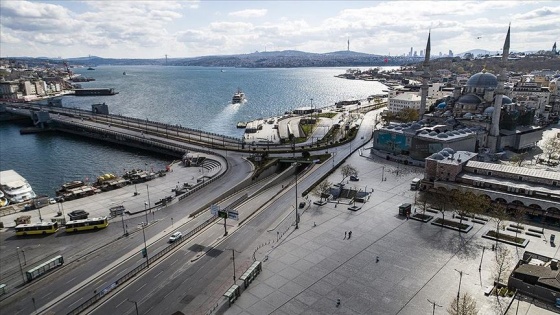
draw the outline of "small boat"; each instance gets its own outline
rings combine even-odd
[[[126,72],[123,72],[123,75],[126,75]]]
[[[246,128],[247,124],[246,122],[238,122],[236,126],[238,128]]]
[[[241,103],[243,102],[245,98],[245,95],[239,88],[238,91],[233,95],[232,100],[232,104],[236,104]]]
[[[94,70],[96,69],[92,67],[88,67],[87,70]]]

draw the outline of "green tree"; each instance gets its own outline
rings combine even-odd
[[[489,202],[488,205],[489,207],[490,205],[489,212],[491,220],[495,225],[496,239],[495,249],[498,250],[498,240],[500,236],[500,227],[502,227],[502,223],[507,220],[509,216],[507,210],[507,204],[498,202]]]
[[[522,153],[513,155],[510,159],[510,161],[514,163],[516,166],[521,167],[523,163],[526,159],[528,155],[526,152]]]
[[[408,122],[417,121],[419,118],[419,114],[417,110],[412,108],[403,108],[398,114],[398,115],[401,119],[404,122]]]

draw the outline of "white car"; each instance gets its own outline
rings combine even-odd
[[[169,239],[169,243],[172,243],[176,241],[181,238],[183,237],[181,236],[183,236],[181,232],[176,232],[172,234]]]

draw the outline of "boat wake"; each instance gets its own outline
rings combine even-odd
[[[209,125],[211,126],[213,130],[219,130],[218,133],[223,132],[225,133],[227,130],[231,130],[230,128],[236,123],[233,120],[237,112],[238,112],[242,105],[241,103],[232,104],[228,103],[223,109],[220,113],[215,116],[214,120],[211,121]]]

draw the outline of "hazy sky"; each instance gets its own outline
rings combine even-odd
[[[36,1],[0,0],[0,56],[62,57],[66,58],[92,55],[109,58],[163,58],[166,54],[171,58],[248,53],[257,51],[296,50],[319,53],[346,50],[349,37],[351,51],[387,55],[402,55],[412,48],[419,51],[425,48],[428,30],[432,31],[432,54],[447,53],[450,48],[455,54],[472,49],[498,51],[502,47],[509,22],[512,28],[511,51],[550,50],[555,41],[560,42],[560,1],[434,1],[430,2],[412,1],[168,1]]]

